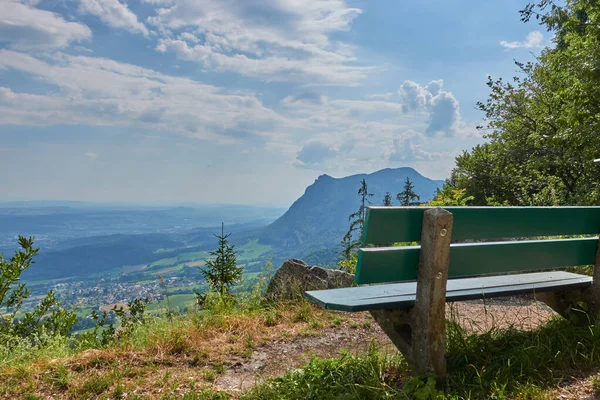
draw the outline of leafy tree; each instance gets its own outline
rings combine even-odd
[[[592,162],[600,153],[600,76],[596,67],[600,64],[600,2],[585,0],[568,0],[560,5],[550,0],[542,0],[528,5],[521,12],[522,20],[527,21],[533,17],[555,34],[556,47],[544,49],[534,63],[515,62],[520,75],[509,80],[488,78],[490,93],[487,101],[478,103],[479,109],[485,113],[485,123],[480,128],[488,142],[460,155],[450,178],[455,189],[463,189],[474,198],[472,204],[539,205],[590,205],[600,203],[600,169]]]
[[[415,200],[420,200],[420,196],[414,191],[414,186],[409,177],[407,177],[404,186],[403,191],[399,192],[396,197],[399,202],[401,206],[408,206],[416,204]]]
[[[18,240],[21,250],[17,251],[8,261],[0,253],[0,309],[3,314],[0,318],[0,333],[9,337],[30,338],[34,336],[40,337],[44,334],[48,336],[64,336],[68,334],[77,321],[75,313],[63,307],[62,302],[57,299],[54,292],[50,291],[31,311],[25,313],[22,318],[17,319],[16,316],[20,311],[24,301],[30,296],[31,292],[24,283],[19,283],[20,275],[34,263],[33,259],[40,250],[33,247],[33,238],[27,238],[19,236]]]
[[[369,200],[374,194],[368,192],[368,187],[365,179],[362,179],[359,186],[358,194],[361,199],[359,209],[355,212],[349,215],[348,219],[350,223],[349,229],[343,238],[341,243],[342,247],[342,260],[350,260],[352,255],[361,244],[360,236],[363,230],[366,216],[367,206],[372,203]],[[355,237],[357,231],[359,237]]]
[[[388,192],[386,192],[384,198],[383,205],[386,206],[392,206],[392,197],[390,193]]]
[[[439,190],[434,199],[429,201],[427,204],[429,206],[467,206],[469,202],[475,198],[472,196],[467,196],[465,189],[454,189],[450,186],[446,186],[441,190]]]
[[[207,269],[199,268],[204,277],[208,282],[212,291],[216,292],[223,297],[229,294],[232,285],[242,280],[243,267],[237,266],[236,259],[236,253],[233,246],[228,244],[228,239],[231,234],[224,234],[224,224],[222,224],[222,231],[221,235],[214,235],[218,240],[219,246],[217,250],[210,252],[211,256],[216,257],[205,261]]]

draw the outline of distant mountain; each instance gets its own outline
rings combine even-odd
[[[261,243],[269,244],[287,252],[288,256],[303,255],[338,245],[348,228],[348,216],[359,208],[360,200],[358,193],[360,182],[364,177],[367,183],[369,192],[375,194],[370,199],[373,205],[381,205],[386,191],[391,193],[396,204],[395,195],[402,190],[406,177],[410,178],[414,185],[414,189],[420,196],[422,201],[427,201],[432,198],[437,188],[441,187],[444,182],[440,180],[432,180],[423,176],[412,168],[383,169],[370,174],[359,174],[337,179],[327,175],[322,175],[311,185],[307,188],[303,196],[296,200],[286,213],[264,229],[259,236]]]

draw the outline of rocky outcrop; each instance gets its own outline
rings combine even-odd
[[[287,300],[296,299],[303,296],[304,291],[309,290],[317,290],[351,286],[354,281],[354,275],[343,271],[328,269],[317,266],[309,266],[300,260],[290,259],[285,262],[277,271],[271,280],[267,289],[265,296],[268,300]]]

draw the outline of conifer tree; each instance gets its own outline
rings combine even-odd
[[[366,216],[367,206],[371,203],[369,199],[374,194],[368,192],[368,187],[365,179],[362,179],[360,188],[359,188],[358,193],[361,199],[361,205],[357,211],[349,215],[348,219],[350,223],[349,229],[345,235],[341,243],[342,245],[342,256],[344,260],[349,260],[353,254],[360,245],[360,236],[363,230]],[[358,230],[358,238],[355,238],[355,234]]]
[[[392,197],[390,193],[388,192],[386,192],[384,197],[383,204],[383,205],[387,207],[388,206],[392,206]]]
[[[228,244],[228,237],[232,234],[224,234],[224,225],[222,222],[222,230],[221,235],[214,235],[218,240],[219,246],[217,250],[210,252],[211,256],[216,257],[205,261],[206,269],[199,268],[204,277],[208,282],[212,290],[223,296],[230,293],[230,289],[232,285],[238,282],[242,279],[243,268],[236,265],[236,252],[233,246]]]
[[[414,186],[411,181],[409,177],[406,177],[405,183],[403,191],[399,192],[396,197],[399,202],[401,206],[410,206],[416,204],[415,200],[420,200],[420,196],[414,191]]]

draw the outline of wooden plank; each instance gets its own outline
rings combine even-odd
[[[577,288],[586,288],[592,285],[592,277],[560,271],[519,274],[485,277],[453,279],[447,281],[446,302],[460,301],[550,291],[569,290]],[[403,308],[409,308],[414,305],[416,296],[416,282],[399,283],[315,291],[309,291],[304,294],[309,300],[326,308],[344,311],[362,311]]]
[[[555,269],[572,266],[594,265],[598,244],[598,238],[579,238],[577,239],[516,241],[479,243],[471,243],[451,244],[450,255],[449,277],[461,277],[514,272],[520,272]],[[354,281],[358,284],[367,284],[389,282],[396,282],[416,280],[420,250],[419,246],[368,248],[359,250],[357,269]]]
[[[443,207],[454,215],[453,241],[485,239],[588,234],[594,235],[600,233],[600,207]],[[423,214],[428,207],[369,207],[363,234],[363,244],[382,244],[396,242],[411,242],[420,240]]]

